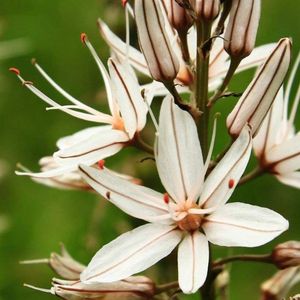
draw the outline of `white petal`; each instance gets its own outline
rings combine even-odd
[[[124,143],[129,139],[126,133],[119,130],[115,130],[111,128],[107,128],[107,130],[102,130],[96,133],[84,140],[82,140],[75,144],[67,148],[62,149],[54,153],[54,157],[56,161],[60,164],[71,165],[77,165],[81,163],[91,165],[99,161],[100,160],[113,155],[119,151],[124,147]]]
[[[254,247],[262,245],[270,241],[288,229],[288,221],[277,213],[269,209],[242,203],[230,203],[223,206],[212,214],[207,217],[203,225],[203,229],[209,241],[220,246],[229,246],[227,247],[235,246]]]
[[[146,224],[122,235],[99,250],[93,258],[86,269],[83,272],[80,279],[85,283],[102,282],[110,282],[120,280],[128,277],[136,273],[143,271],[171,253],[171,252],[181,240],[182,233],[173,226],[150,224]]]
[[[133,138],[134,134],[138,131],[142,130],[145,125],[146,121],[147,107],[143,100],[137,80],[128,69],[128,67],[124,64],[118,63],[116,60],[110,59],[108,63],[111,79],[115,94],[124,123],[126,131],[128,132],[130,138]]]
[[[106,42],[111,48],[115,54],[123,60],[127,58],[126,51],[128,50],[126,50],[128,46],[117,36],[113,33],[105,23],[100,19],[98,21],[98,25],[100,32],[102,36],[105,40]],[[130,45],[128,49],[129,62],[134,68],[145,75],[150,77],[150,75],[146,61],[142,53]]]
[[[71,135],[63,137],[58,140],[56,144],[59,149],[64,149],[74,145],[81,141],[86,139],[93,135],[94,133],[103,131],[107,131],[107,130],[112,127],[109,125],[107,126],[103,126],[89,127],[79,131]]]
[[[170,221],[170,213],[168,212],[168,208],[163,199],[163,195],[148,188],[138,185],[132,183],[115,175],[106,169],[100,170],[90,167],[80,165],[79,169],[82,176],[97,192],[131,216],[148,221],[152,221],[156,217],[167,215]]]
[[[208,266],[209,258],[209,250],[207,238],[206,239],[205,235],[195,230],[192,234],[187,234],[183,240],[180,244],[178,250],[178,271],[179,285],[183,292],[187,294],[194,293],[203,285],[206,279],[207,275]]]
[[[202,154],[196,128],[194,121],[190,115],[175,105],[170,97],[166,97],[163,102],[160,114],[158,145],[158,152],[156,155],[157,166],[160,178],[167,191],[176,202],[184,201],[189,198],[195,201],[201,191],[204,174],[203,173],[203,163]],[[198,185],[198,189],[194,188]]]
[[[278,173],[289,173],[296,170],[300,169],[300,133],[291,138],[286,140],[282,143],[274,147],[267,153],[266,158],[267,163],[272,164],[274,163],[275,165],[273,168],[274,171]]]
[[[294,172],[285,174],[281,174],[275,175],[278,180],[284,184],[300,189],[300,171],[296,172]]]
[[[284,123],[284,107],[283,88],[281,88],[278,93],[275,99],[271,108],[263,122],[256,136],[253,141],[253,147],[255,151],[256,157],[260,157],[266,153],[271,148],[277,143],[279,133],[282,131]]]
[[[199,204],[209,208],[220,205],[226,203],[232,194],[242,175],[248,163],[251,152],[252,144],[251,133],[249,128],[245,127],[236,141],[232,145],[225,155],[218,164],[209,175],[204,184],[203,191],[201,195]]]

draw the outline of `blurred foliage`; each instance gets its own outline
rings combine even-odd
[[[55,0],[0,0],[0,41],[23,38],[30,44],[31,50],[25,55],[0,61],[0,134],[1,138],[0,157],[5,162],[6,176],[0,178],[0,215],[5,216],[5,230],[0,237],[0,300],[29,299],[53,299],[48,295],[44,295],[22,287],[24,282],[47,288],[53,273],[45,266],[39,265],[29,266],[19,265],[19,260],[47,257],[52,250],[58,250],[60,241],[65,243],[72,254],[82,262],[87,263],[98,248],[118,235],[141,223],[128,217],[110,204],[106,203],[96,195],[73,191],[60,191],[36,184],[27,178],[14,176],[16,162],[21,162],[33,169],[37,170],[37,162],[40,157],[52,153],[55,149],[55,142],[59,137],[70,134],[90,124],[73,118],[56,111],[45,112],[45,104],[27,91],[7,69],[12,66],[20,68],[25,79],[32,80],[45,92],[56,99],[61,99],[39,75],[29,62],[33,56],[68,91],[88,104],[100,109],[107,110],[105,95],[102,88],[103,84],[96,66],[86,49],[80,44],[79,34],[86,31],[102,58],[107,59],[109,51],[99,36],[96,26],[96,19],[101,16],[119,35],[124,35],[124,16],[118,0],[91,0],[87,1]],[[234,193],[231,201],[240,201],[272,208],[290,220],[290,230],[271,243],[257,249],[228,249],[220,247],[213,247],[215,258],[233,253],[263,253],[269,251],[278,242],[290,239],[299,239],[300,228],[299,207],[299,191],[283,186],[270,176],[265,176],[260,179],[243,186]],[[257,41],[258,45],[269,42],[277,41],[280,37],[287,36],[294,38],[294,57],[299,50],[300,27],[297,20],[300,8],[300,3],[292,0],[263,0],[261,25]],[[237,263],[232,266],[230,292],[232,300],[248,300],[258,299],[259,285],[276,270],[271,266]],[[113,168],[142,178],[146,185],[161,189],[153,161],[138,162],[146,155],[131,149],[126,149],[107,162]],[[160,282],[176,279],[176,272],[167,272],[175,267],[176,254],[146,272],[149,275],[158,278]],[[216,151],[220,151],[228,141],[223,121],[234,104],[234,99],[226,99],[215,108],[223,113],[219,124]],[[250,71],[237,76],[230,88],[235,91],[243,91],[254,72]]]

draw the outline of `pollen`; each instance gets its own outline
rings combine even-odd
[[[169,204],[170,199],[168,194],[166,193],[165,192],[163,199],[166,204]]]
[[[232,189],[234,187],[235,183],[236,182],[232,179],[230,179],[228,183],[229,190],[230,189]]]
[[[98,165],[99,169],[103,170],[104,169],[105,161],[106,160],[100,160],[99,162],[98,160]]]
[[[85,44],[87,37],[86,33],[81,33],[80,38],[82,43]]]
[[[14,67],[10,67],[12,68],[9,68],[9,71],[16,74],[16,75],[20,75],[20,70]]]

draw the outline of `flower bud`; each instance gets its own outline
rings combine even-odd
[[[272,253],[272,260],[275,265],[280,269],[286,269],[284,268],[299,266],[300,264],[300,242],[298,241],[289,241],[284,243],[277,245],[274,249]]]
[[[245,124],[248,123],[252,129],[253,137],[255,135],[270,108],[283,81],[287,72],[289,66],[291,53],[291,41],[287,38],[283,38],[278,43],[249,85],[230,114],[227,118],[227,125],[229,133],[233,136],[238,136]]]
[[[249,55],[252,51],[254,47],[256,38],[257,31],[259,23],[260,15],[260,0],[232,0],[232,6],[231,8],[229,22],[226,28],[225,35],[224,45],[225,49],[230,56],[237,57],[245,57]]]
[[[181,32],[186,33],[191,26],[193,22],[192,18],[187,14],[186,9],[179,5],[176,1],[177,0],[164,0],[162,1],[167,13],[167,15],[169,22],[172,26],[174,28],[179,32]]]
[[[278,271],[275,275],[263,283],[261,287],[262,295],[261,299],[264,300],[280,300],[285,298],[289,292],[296,284],[300,282],[300,267],[294,267],[290,268],[286,268],[288,269]]]
[[[146,59],[150,73],[154,80],[165,82],[172,82],[176,77],[179,70],[179,61],[168,37],[165,26],[163,15],[158,0],[136,0],[134,8],[139,41],[141,49]]]
[[[198,20],[211,21],[215,19],[218,15],[220,10],[220,0],[190,0],[192,6],[196,16]]]
[[[153,282],[148,278],[144,276],[134,276],[123,280],[115,282],[107,283],[103,283],[85,284],[79,281],[68,281],[56,279],[53,279],[52,284],[53,286],[51,290],[52,293],[64,299],[69,300],[80,300],[91,299],[98,300],[96,299],[109,300],[117,299],[128,300],[133,300],[152,299],[155,290]]]

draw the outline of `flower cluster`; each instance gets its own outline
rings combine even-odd
[[[260,17],[260,0],[135,0],[133,8],[128,1],[122,1],[126,13],[127,33],[125,42],[115,35],[102,20],[98,20],[98,27],[103,38],[111,49],[111,54],[106,67],[85,34],[81,34],[81,41],[87,47],[100,71],[105,85],[110,114],[103,113],[74,98],[54,81],[36,61],[32,63],[50,85],[69,101],[70,105],[63,105],[47,96],[30,81],[25,80],[18,69],[11,68],[23,85],[51,107],[80,119],[98,124],[57,140],[58,150],[51,156],[41,158],[41,172],[18,171],[18,175],[27,175],[37,181],[54,187],[93,190],[126,213],[148,223],[120,236],[100,249],[86,267],[77,264],[65,253],[59,260],[58,274],[72,282],[53,279],[51,293],[66,299],[90,299],[92,294],[99,300],[104,291],[119,293],[125,292],[150,297],[169,290],[154,287],[154,282],[144,277],[131,277],[150,267],[177,249],[178,275],[178,286],[182,292],[188,294],[197,292],[202,286],[203,299],[215,299],[207,294],[207,285],[213,285],[212,274],[217,270],[210,258],[209,244],[230,247],[256,247],[269,242],[288,229],[288,220],[272,210],[240,202],[227,203],[235,189],[241,184],[265,172],[273,173],[281,182],[300,188],[300,141],[293,125],[300,96],[298,89],[290,115],[288,104],[291,89],[300,60],[299,55],[284,91],[282,86],[290,65],[291,55],[291,41],[287,38],[255,48],[255,43]],[[164,191],[158,191],[138,184],[134,178],[107,169],[103,160],[130,146],[152,154]],[[213,159],[214,142],[218,135],[216,118],[211,119],[211,108],[222,99],[229,96],[240,97],[233,109],[227,117],[226,124],[231,141],[231,146]],[[254,77],[242,94],[227,91],[228,86],[234,74],[253,67],[259,67]],[[283,268],[299,265],[299,258],[291,259],[286,264],[286,251],[278,246],[272,254],[262,258]],[[154,141],[146,143],[140,134],[146,126],[148,112],[155,126]],[[129,20],[130,14],[135,20],[140,49],[130,46]],[[243,177],[253,150],[259,161],[257,171]],[[162,99],[158,123],[151,107],[154,98]],[[148,83],[140,85],[138,79],[139,72],[150,79]],[[69,270],[77,270],[75,276]],[[212,125],[211,137],[208,129]],[[217,266],[224,265],[218,261]]]

